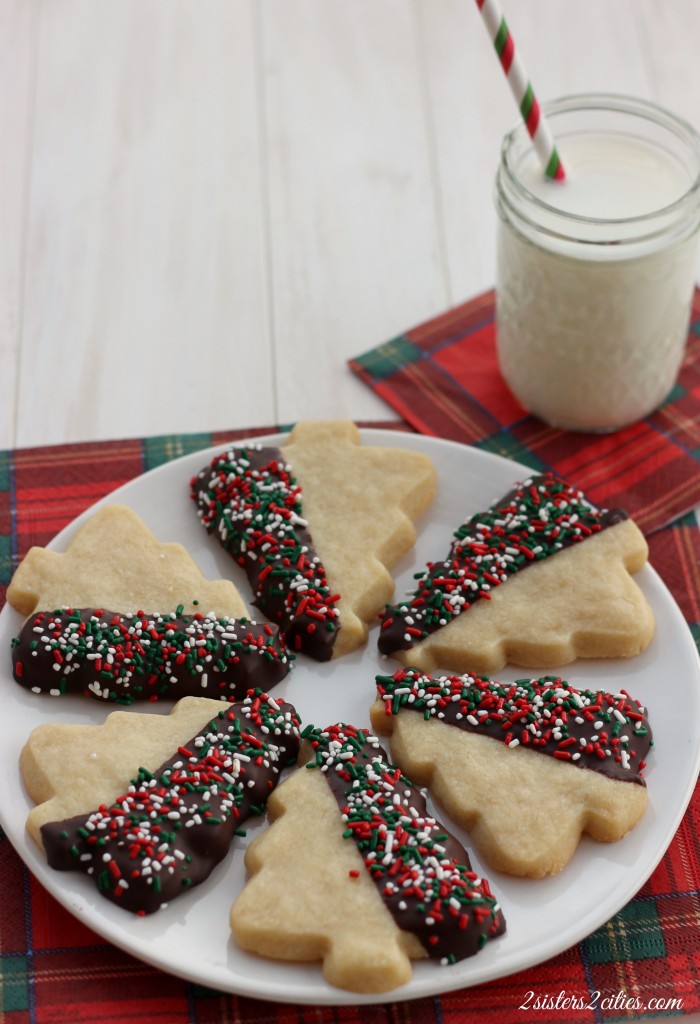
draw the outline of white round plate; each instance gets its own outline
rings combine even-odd
[[[30,804],[18,771],[19,753],[32,728],[46,721],[99,723],[108,712],[103,705],[78,696],[55,698],[34,695],[12,681],[10,643],[20,626],[20,616],[7,605],[0,616],[1,684],[5,693],[0,721],[0,821],[11,842],[36,877],[74,915],[106,939],[144,961],[176,975],[216,989],[287,1003],[354,1004],[424,997],[496,979],[544,961],[586,937],[625,905],[647,879],[672,839],[692,793],[700,762],[700,664],[691,634],[673,598],[652,568],[646,566],[636,577],[655,613],[657,628],[653,642],[643,654],[630,660],[578,662],[563,674],[578,688],[626,689],[648,707],[655,739],[646,774],[650,801],[645,817],[627,838],[615,844],[598,844],[584,838],[571,861],[558,876],[538,881],[510,878],[490,870],[471,849],[469,839],[438,810],[437,815],[458,834],[470,851],[475,869],[488,877],[506,915],[507,932],[474,957],[446,968],[433,961],[416,963],[410,983],[383,996],[361,996],[328,986],[319,967],[268,961],[239,951],[229,931],[228,910],[244,883],[243,848],[265,823],[248,821],[246,839],[236,839],[230,852],[205,883],[172,902],[167,909],[145,918],[137,918],[99,896],[91,881],[81,874],[53,871],[24,831]],[[420,436],[377,430],[362,430],[363,444],[410,448],[430,455],[438,472],[437,500],[418,525],[417,547],[395,569],[397,598],[412,590],[413,573],[447,552],[453,531],[466,516],[488,506],[530,472],[525,467],[466,446]],[[184,543],[207,577],[232,576],[244,595],[250,593],[237,567],[201,526],[189,495],[189,480],[222,445],[167,463],[120,488],[66,528],[49,546],[61,551],[86,517],[101,504],[118,502],[134,508],[161,540]],[[299,657],[292,674],[272,692],[294,702],[304,722],[324,726],[339,721],[369,727],[368,709],[374,697],[374,676],[394,670],[395,663],[377,656],[377,627],[373,628],[366,649],[325,665]],[[521,668],[497,673],[499,679],[512,680],[525,674]],[[130,709],[167,714],[169,705]],[[284,434],[255,440],[283,444]]]

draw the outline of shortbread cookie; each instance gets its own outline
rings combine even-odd
[[[601,691],[576,690],[557,676],[505,684],[471,675],[430,677],[415,669],[400,670],[393,676],[377,676],[378,699],[370,710],[374,731],[391,737],[392,758],[418,783],[427,786],[446,811],[467,830],[479,852],[494,870],[537,878],[558,872],[571,858],[584,832],[599,842],[619,841],[641,819],[647,804],[647,791],[642,774],[652,738],[645,709],[625,692],[612,694]]]
[[[66,607],[103,607],[122,612],[139,610],[164,613],[174,610],[181,605],[184,613],[213,612],[218,616],[249,617],[245,601],[229,580],[206,580],[185,548],[178,543],[160,543],[137,514],[125,506],[107,505],[90,516],[73,537],[64,553],[35,547],[30,550],[16,571],[7,592],[8,602],[25,617],[38,610]]]
[[[239,703],[225,706],[205,698],[184,698],[167,717],[124,712],[111,713],[101,726],[46,724],[34,729],[21,753],[20,766],[26,788],[37,805],[30,813],[26,828],[46,854],[49,864],[56,869],[82,871],[92,878],[102,896],[137,914],[149,914],[205,879],[226,854],[237,828],[252,814],[260,814],[285,765],[296,760],[300,741],[299,721],[293,706],[255,690]]]
[[[64,553],[33,547],[18,568],[8,590],[8,600],[20,612],[29,616],[13,646],[14,676],[20,684],[40,694],[84,693],[99,699],[127,704],[135,700],[177,699],[188,694],[239,700],[252,687],[270,688],[288,673],[292,658],[275,626],[251,622],[243,599],[229,580],[207,580],[181,544],[160,544],[140,518],[126,506],[110,505],[92,515],[76,534]]]
[[[385,610],[379,640],[380,653],[397,657],[406,665],[430,671],[440,668],[455,671],[493,672],[509,663],[530,667],[547,667],[565,664],[578,658],[629,657],[645,649],[654,632],[654,616],[640,588],[630,575],[643,567],[647,558],[647,543],[637,526],[622,511],[595,510],[580,492],[549,473],[528,478],[489,509],[470,518],[457,530],[447,559],[429,564],[411,597]]]
[[[413,522],[429,505],[435,496],[436,476],[433,465],[425,455],[401,449],[361,446],[358,430],[349,420],[298,423],[283,448],[233,447],[217,456],[191,481],[191,492],[203,524],[246,571],[257,607],[283,631],[290,647],[321,661],[343,655],[364,643],[370,623],[393,595],[394,584],[387,570],[416,542]]]
[[[428,815],[423,795],[388,760],[376,738],[349,725],[336,725],[324,730],[304,730],[314,750],[312,760],[283,783],[267,803],[273,825],[255,839],[246,852],[246,865],[252,876],[232,908],[231,925],[238,943],[245,949],[270,958],[297,961],[322,961],[325,978],[336,986],[358,992],[384,992],[403,984],[411,978],[410,960],[434,956],[446,965],[476,953],[487,941],[506,930],[502,913],[486,882],[472,871],[464,847],[437,821]]]

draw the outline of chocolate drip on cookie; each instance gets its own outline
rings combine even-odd
[[[376,676],[378,698],[383,701],[387,715],[398,715],[401,710],[415,711],[426,719],[435,718],[460,729],[490,737],[511,748],[520,746],[584,768],[594,770],[610,778],[645,785],[642,772],[653,739],[645,708],[623,691],[615,694],[592,690],[576,690],[559,677],[548,676],[533,680],[521,679],[509,684],[470,675],[432,677],[415,669],[398,670],[393,676]]]
[[[275,626],[210,614],[183,615],[181,608],[169,615],[138,613],[129,616],[102,609],[82,608],[32,614],[13,643],[13,667],[15,680],[32,691],[57,696],[66,693],[81,693],[110,702],[128,705],[138,700],[178,699],[186,694],[240,701],[251,688],[270,689],[289,673],[293,658]]]
[[[428,815],[424,796],[387,758],[377,739],[366,732],[342,723],[324,730],[308,729],[303,734],[315,750],[316,760],[306,767],[321,769],[341,811],[345,838],[354,840],[382,900],[400,929],[416,935],[428,955],[449,964],[477,953],[489,939],[505,932],[505,920],[486,880],[475,875],[463,846],[435,819]]]
[[[299,720],[292,705],[255,690],[243,702],[223,709],[217,717],[152,773],[141,767],[125,793],[109,806],[103,805],[92,813],[42,825],[41,834],[49,865],[59,870],[79,870],[92,877],[102,895],[137,915],[152,913],[183,892],[206,879],[217,863],[224,857],[237,830],[248,816],[261,813],[285,766],[296,760],[300,744]]]
[[[386,654],[409,649],[465,611],[479,599],[489,599],[491,591],[528,566],[627,518],[623,510],[598,510],[587,504],[584,494],[550,473],[532,476],[514,488],[486,511],[475,514],[455,531],[452,545],[446,560],[429,564],[425,573],[417,575],[418,586],[410,598],[384,610],[378,644],[380,652]]]
[[[191,496],[197,505],[199,517],[208,531],[216,534],[221,544],[244,569],[255,596],[254,602],[264,615],[278,624],[292,650],[304,652],[318,661],[330,660],[340,622],[336,603],[340,596],[332,593],[303,514],[301,488],[296,482],[281,450],[273,447],[250,446],[230,449],[214,458],[191,482]]]

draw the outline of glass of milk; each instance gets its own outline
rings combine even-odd
[[[700,217],[700,137],[691,126],[656,105],[640,100],[616,95],[580,95],[560,99],[543,107],[567,173],[565,182],[546,180],[523,123],[504,139],[496,182],[496,204],[499,216],[497,268],[497,343],[499,363],[504,379],[525,409],[552,425],[575,431],[612,431],[645,417],[666,398],[676,379],[683,358],[696,273],[696,255]]]

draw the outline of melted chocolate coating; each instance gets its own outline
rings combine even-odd
[[[228,450],[205,467],[191,480],[191,495],[197,505],[201,521],[243,568],[255,595],[254,603],[266,617],[279,624],[291,649],[302,652],[319,661],[330,660],[340,624],[334,602],[338,599],[328,588],[325,573],[301,510],[301,494],[279,447],[248,447]],[[270,501],[271,488],[277,488],[277,495]]]
[[[108,807],[104,805],[92,813],[42,825],[41,833],[49,865],[58,870],[80,870],[92,877],[102,895],[123,908],[138,914],[152,913],[194,885],[204,881],[227,852],[236,831],[250,815],[261,813],[283,767],[295,761],[299,748],[299,721],[292,705],[259,694],[240,704],[230,705],[153,773],[141,769],[127,792]]]
[[[251,688],[270,689],[288,674],[293,660],[275,626],[226,617],[142,614],[125,616],[114,612],[89,608],[33,613],[12,645],[14,680],[33,691],[52,694],[80,693],[111,702],[129,704],[138,700],[176,699],[188,695],[241,700]]]
[[[535,561],[581,542],[591,535],[626,519],[627,515],[622,509],[596,510],[586,504],[582,494],[549,473],[534,476],[513,488],[489,509],[473,516],[458,529],[446,559],[428,566],[413,596],[385,610],[377,647],[385,655],[409,649],[468,609],[475,601],[489,597],[490,591]],[[455,594],[463,596],[463,603],[451,603]]]
[[[652,734],[645,708],[627,694],[612,694],[602,691],[576,690],[559,677],[549,676],[537,680],[521,679],[509,685],[470,675],[432,677],[413,669],[397,671],[393,676],[377,676],[377,690],[388,714],[396,715],[403,710],[412,711],[426,718],[433,717],[462,730],[487,736],[508,746],[519,746],[563,760],[578,767],[596,771],[612,779],[646,785],[640,773],[653,742]]]
[[[440,822],[429,816],[424,795],[389,762],[377,739],[350,726],[340,725],[315,734],[312,742],[317,754],[316,764],[322,770],[348,829],[345,835],[355,841],[378,892],[399,929],[415,934],[429,956],[450,963],[476,954],[489,939],[505,932],[505,919],[485,879],[479,879],[472,870],[465,848]]]

